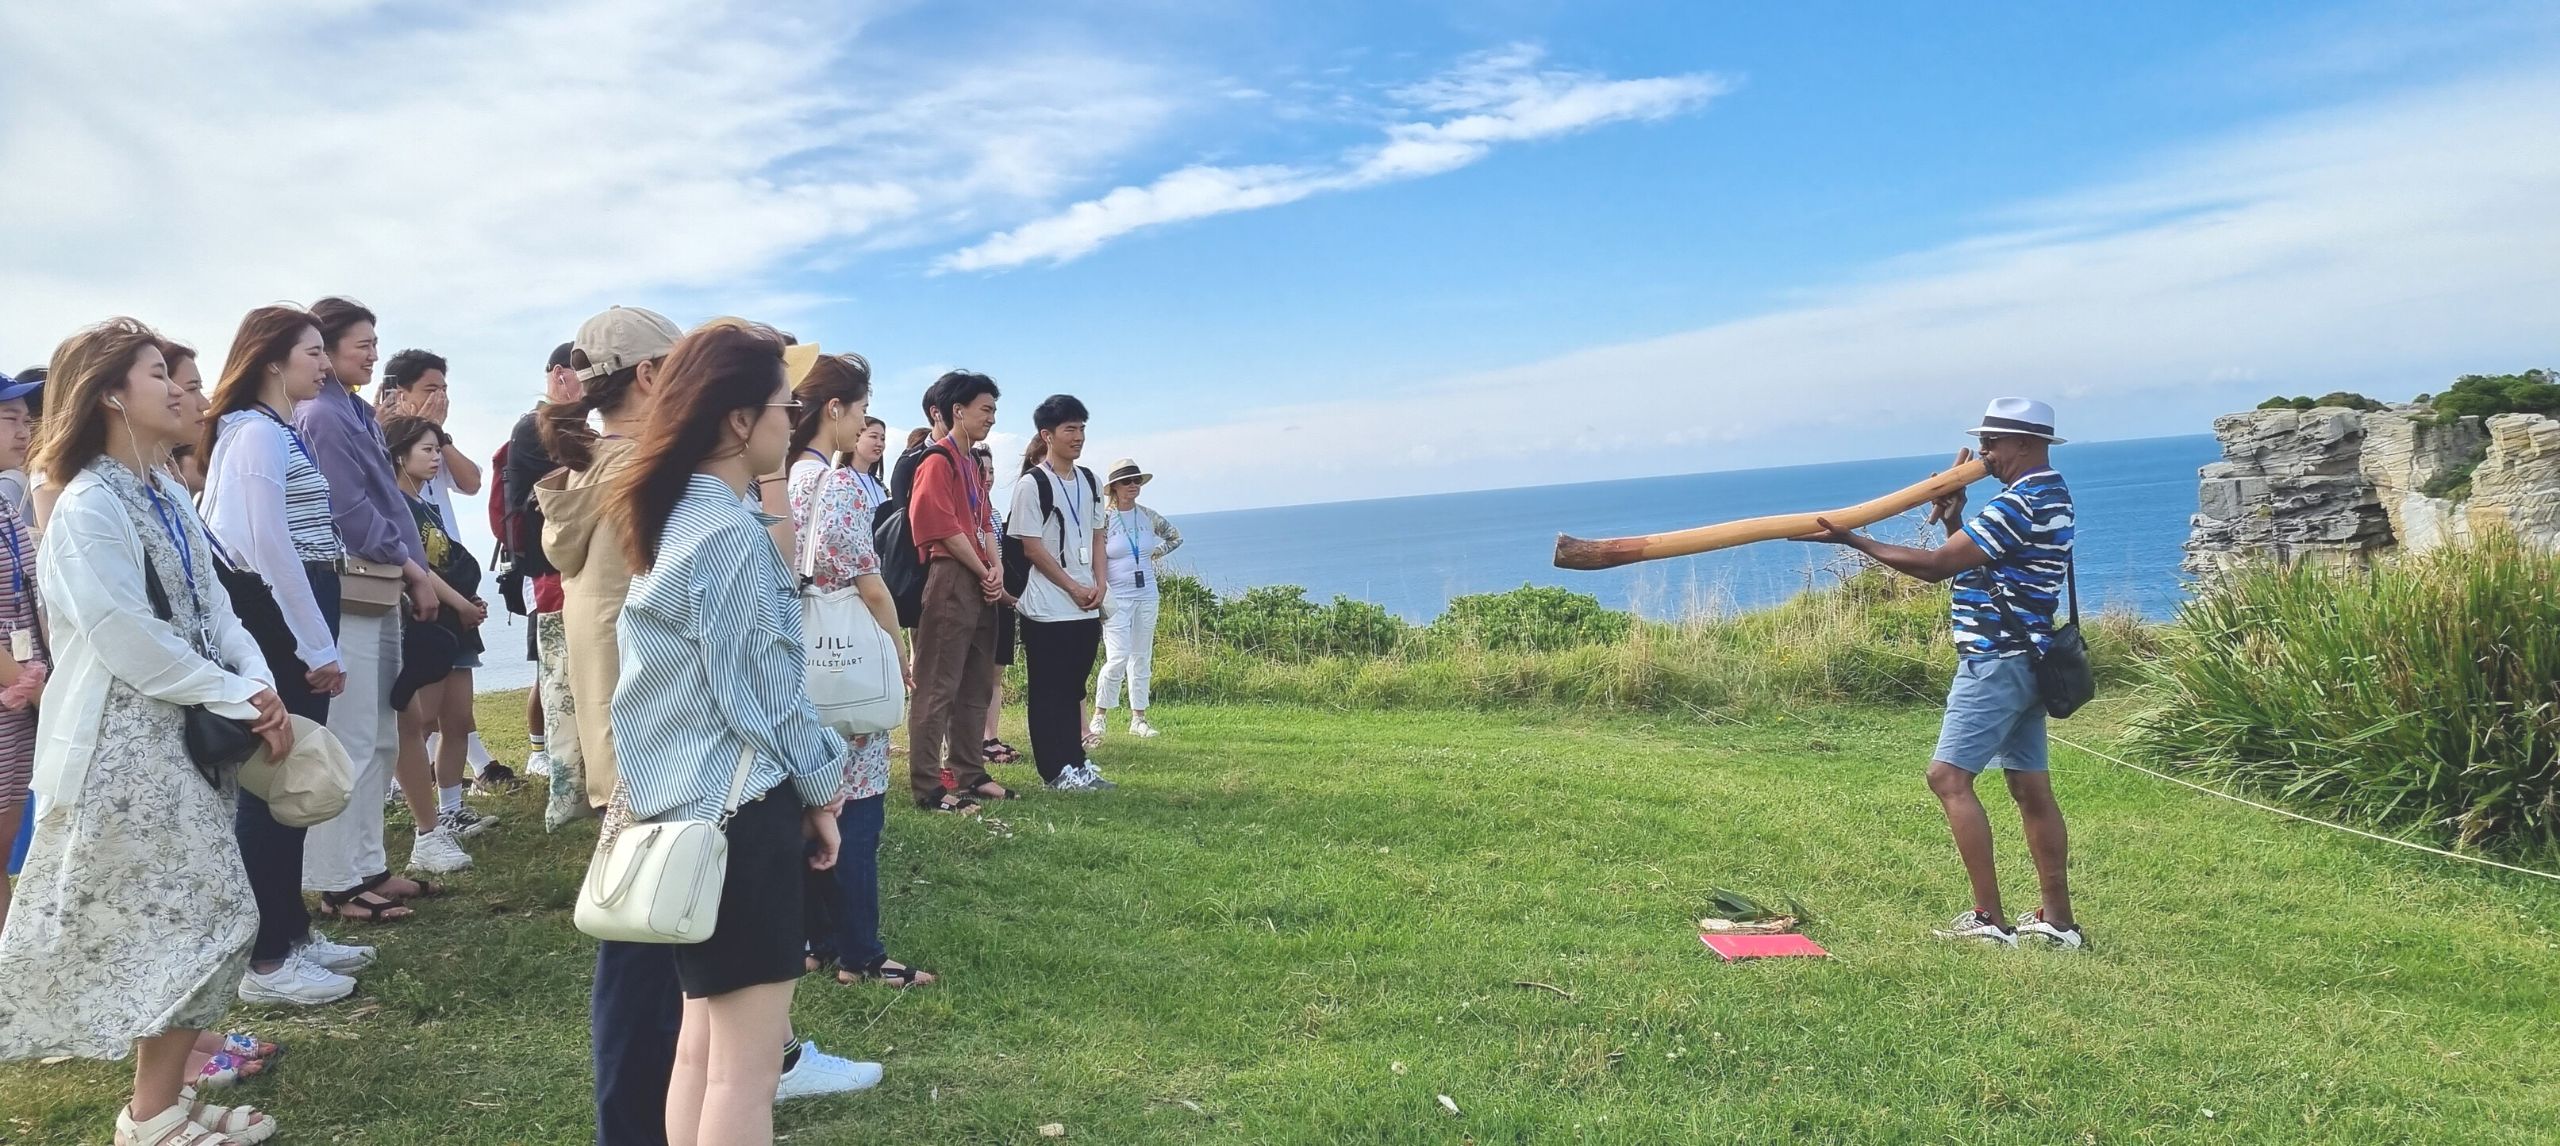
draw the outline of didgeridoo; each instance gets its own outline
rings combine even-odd
[[[1804,537],[1820,532],[1816,517],[1826,518],[1843,529],[1860,529],[1956,492],[1988,475],[1981,460],[1968,460],[1905,488],[1859,504],[1830,511],[1766,516],[1671,532],[1592,541],[1559,534],[1553,563],[1559,568],[1589,570],[1613,568],[1642,561],[1698,554],[1754,542]]]

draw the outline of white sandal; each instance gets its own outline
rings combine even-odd
[[[249,1106],[226,1107],[217,1105],[200,1096],[193,1085],[181,1088],[180,1101],[188,1110],[190,1119],[201,1127],[220,1135],[222,1142],[248,1146],[267,1141],[277,1133],[278,1125],[272,1118]]]
[[[113,1140],[114,1146],[237,1146],[238,1140],[208,1130],[190,1120],[188,1107],[184,1104],[173,1105],[151,1119],[137,1122],[131,1116],[129,1103],[119,1108]]]

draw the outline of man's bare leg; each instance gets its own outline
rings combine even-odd
[[[2002,907],[1988,816],[1974,791],[1974,774],[1941,761],[1932,763],[1928,771],[1929,786],[1939,799],[1972,888],[1975,909],[1992,922],[2008,927]]]
[[[2009,790],[2021,813],[2025,836],[2038,876],[2043,916],[2048,923],[2067,930],[2075,926],[2069,895],[2067,863],[2068,841],[2066,822],[2053,796],[2048,773],[2011,771],[2006,774]]]

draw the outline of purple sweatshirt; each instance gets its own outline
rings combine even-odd
[[[294,413],[295,426],[329,484],[333,514],[347,554],[365,561],[392,564],[415,560],[422,568],[427,561],[414,516],[397,484],[384,441],[372,407],[331,375],[315,398],[298,405]]]

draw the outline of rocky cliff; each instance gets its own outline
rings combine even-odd
[[[2214,424],[2225,458],[2202,468],[2200,494],[2184,565],[2188,571],[2204,575],[2253,559],[2360,562],[2396,545],[2421,550],[2468,539],[2484,529],[2505,528],[2545,548],[2560,548],[2560,421],[2536,414],[2505,414],[2439,424],[2424,405],[2363,412],[2337,408],[2260,410],[2220,417]]]

